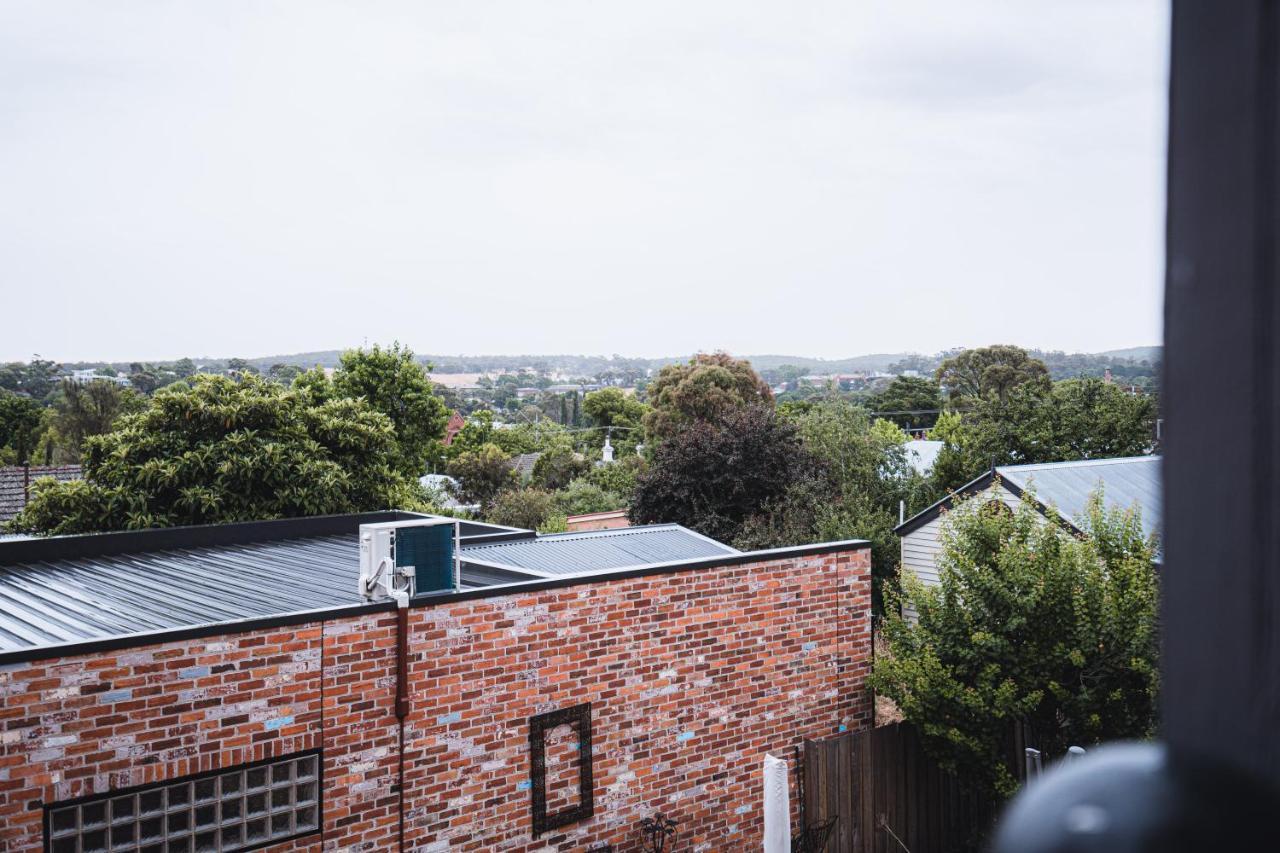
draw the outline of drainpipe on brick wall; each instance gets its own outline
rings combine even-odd
[[[397,602],[396,667],[396,687],[395,712],[398,722],[398,823],[399,849],[401,853],[405,850],[404,773],[405,722],[410,710],[410,702],[408,694],[408,673],[407,668],[409,624],[408,626],[409,595],[402,591],[395,597]]]

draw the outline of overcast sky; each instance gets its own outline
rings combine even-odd
[[[1089,351],[1160,342],[1167,4],[1145,0],[743,2],[545,2],[162,2],[0,1],[0,359],[131,359],[276,354],[399,340],[430,354],[572,352],[655,356],[711,349],[830,357],[999,343]]]

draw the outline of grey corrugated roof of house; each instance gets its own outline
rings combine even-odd
[[[18,514],[26,504],[26,484],[43,477],[51,477],[60,481],[77,480],[82,478],[82,470],[80,465],[64,465],[60,466],[30,466],[29,473],[21,466],[10,466],[0,467],[0,522],[8,521]]]
[[[1024,492],[1032,492],[1039,503],[1054,507],[1068,521],[1082,516],[1092,493],[1102,486],[1104,503],[1110,508],[1125,510],[1135,507],[1139,510],[1144,532],[1158,536],[1161,532],[1161,459],[1158,455],[1123,458],[996,467],[998,475]]]
[[[0,652],[154,631],[360,604],[363,600],[358,591],[360,524],[422,515],[402,513],[377,513],[360,516],[342,516],[67,537],[31,538],[0,541]],[[463,568],[462,587],[475,588],[543,577],[518,570],[476,566]],[[532,537],[534,532],[464,521],[463,537]],[[204,539],[204,543],[185,547],[184,542]]]
[[[1137,507],[1145,534],[1161,537],[1161,456],[1140,456],[1107,459],[1005,466],[996,466],[994,474],[1016,494],[1030,492],[1041,505],[1054,507],[1065,522],[1072,523],[1082,515],[1092,493],[1101,487],[1107,508],[1126,510]],[[993,473],[988,472],[899,525],[894,531],[901,536],[908,535],[950,507],[957,495],[968,496],[985,490],[993,481]]]
[[[676,524],[659,524],[617,529],[543,535],[530,539],[464,547],[463,556],[468,563],[476,562],[538,572],[553,576],[610,570],[741,553],[731,547]]]

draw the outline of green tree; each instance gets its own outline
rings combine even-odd
[[[875,411],[889,413],[883,416],[905,429],[918,429],[932,427],[938,416],[937,412],[942,406],[940,389],[935,381],[921,377],[896,376],[885,389],[871,398],[870,405]]]
[[[1023,464],[1139,455],[1150,451],[1154,438],[1155,405],[1151,398],[1131,395],[1097,378],[1059,381],[1046,391],[1027,385],[1012,390],[1005,398],[979,401],[973,410],[965,415],[963,425],[971,434],[969,441],[977,458],[992,464]]]
[[[564,515],[558,511],[554,497],[550,492],[535,488],[523,488],[503,492],[496,499],[486,518],[491,523],[546,532],[562,532],[565,528]]]
[[[502,492],[516,488],[520,483],[506,453],[495,444],[485,444],[473,451],[465,452],[449,462],[446,470],[448,475],[458,481],[453,495],[461,504],[479,504],[482,512],[487,514],[497,498]]]
[[[615,459],[613,463],[594,467],[584,475],[583,479],[607,492],[620,496],[624,500],[619,506],[629,505],[636,488],[639,477],[647,470],[648,464],[644,458],[638,455],[627,455]]]
[[[893,422],[871,418],[865,409],[837,398],[816,404],[795,418],[807,455],[821,463],[810,468],[785,496],[751,521],[735,543],[740,548],[778,547],[816,541],[867,539],[872,543],[873,605],[878,613],[882,604],[882,587],[898,574],[900,543],[893,530],[898,520],[900,501],[910,513],[927,506],[930,496],[926,482],[910,468],[905,450],[906,436]]]
[[[384,509],[406,505],[416,494],[414,487],[388,464],[396,445],[390,420],[359,400],[341,399],[318,402],[263,379],[199,375],[188,385],[178,384],[159,390],[145,410],[121,417],[111,432],[86,440],[83,481],[71,482],[42,481],[34,487],[31,501],[11,525],[19,532],[62,534],[255,520]]]
[[[43,426],[43,411],[40,405],[28,397],[0,390],[0,462],[23,464],[30,462]]]
[[[943,413],[930,433],[931,439],[943,442],[929,475],[932,488],[932,499],[939,499],[964,485],[989,467],[990,459],[984,460],[980,449],[976,447],[975,438],[965,423],[964,416],[957,413]]]
[[[568,445],[558,445],[543,452],[534,464],[531,474],[531,479],[534,485],[552,491],[564,488],[574,479],[590,470],[592,464]]]
[[[86,382],[68,379],[62,382],[53,402],[51,423],[58,444],[74,459],[82,454],[87,438],[108,433],[121,415],[141,411],[146,405],[145,397],[106,379],[97,379]]]
[[[1029,727],[1032,744],[1052,757],[1063,754],[1069,745],[1150,736],[1154,725],[1158,684],[1157,580],[1153,564],[1154,542],[1144,537],[1135,512],[1106,511],[1097,493],[1079,523],[1085,535],[1077,539],[1052,517],[1047,525],[1028,497],[1016,512],[990,511],[985,498],[972,499],[950,513],[944,526],[939,585],[926,587],[913,577],[904,579],[903,603],[918,616],[902,616],[894,606],[887,609],[882,631],[889,650],[876,658],[873,682],[921,732],[930,751],[945,766],[981,788],[1008,795],[1015,783],[1003,761],[1005,739],[1015,721]]]
[[[567,487],[555,495],[556,506],[560,513],[566,516],[625,509],[627,505],[626,499],[614,492],[609,491],[584,478],[578,478],[569,483]]]
[[[246,359],[240,358],[231,358],[227,360],[227,369],[228,373],[248,375],[257,375],[260,373],[259,369]]]
[[[643,439],[643,424],[650,407],[615,387],[608,387],[586,394],[582,404],[582,411],[590,420],[591,425],[600,428],[589,434],[589,444],[594,447],[602,446],[607,435],[617,454],[634,454],[636,447]]]
[[[722,351],[713,354],[699,353],[686,364],[675,364],[664,367],[645,390],[651,409],[644,417],[645,434],[654,441],[663,441],[676,435],[688,425],[699,422],[714,422],[737,410],[762,404],[772,405],[773,397],[769,387],[754,370],[748,361],[735,359]]]
[[[936,378],[951,400],[1004,400],[1013,389],[1028,384],[1040,390],[1047,390],[1050,381],[1048,370],[1043,362],[1031,356],[1020,347],[1008,345],[995,345],[987,347],[965,350],[943,361],[936,371]]]
[[[170,368],[174,373],[178,379],[183,379],[188,378],[196,373],[196,366],[190,358],[185,357],[173,363]]]
[[[407,477],[417,478],[426,472],[449,418],[449,411],[437,395],[422,365],[417,362],[411,350],[397,343],[385,348],[376,345],[370,349],[344,351],[331,382],[325,380],[323,371],[318,368],[299,374],[292,385],[318,399],[341,397],[363,399],[374,409],[389,417],[394,427],[397,445],[393,458],[393,466]]]
[[[812,461],[802,447],[795,425],[779,417],[770,405],[758,405],[728,409],[716,422],[700,420],[677,432],[657,447],[647,471],[639,477],[629,516],[637,523],[675,522],[728,543],[736,539],[749,519],[786,494],[789,488],[803,477]]]
[[[0,389],[19,394],[24,394],[38,401],[44,399],[55,388],[60,365],[54,361],[42,359],[36,354],[29,363],[11,362],[0,366]]]
[[[290,384],[299,375],[305,371],[302,368],[296,365],[284,363],[275,363],[270,366],[267,375],[272,379],[286,385]]]

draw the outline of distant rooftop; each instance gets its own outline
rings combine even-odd
[[[471,546],[464,549],[465,564],[478,568],[483,565],[538,572],[548,576],[565,575],[735,554],[737,550],[676,524],[661,524],[635,527],[544,535],[535,538]]]
[[[31,466],[28,470],[21,466],[8,466],[0,467],[0,522],[8,521],[18,514],[27,504],[27,485],[42,477],[52,477],[58,481],[77,480],[82,476],[81,465],[64,465],[62,466]]]

